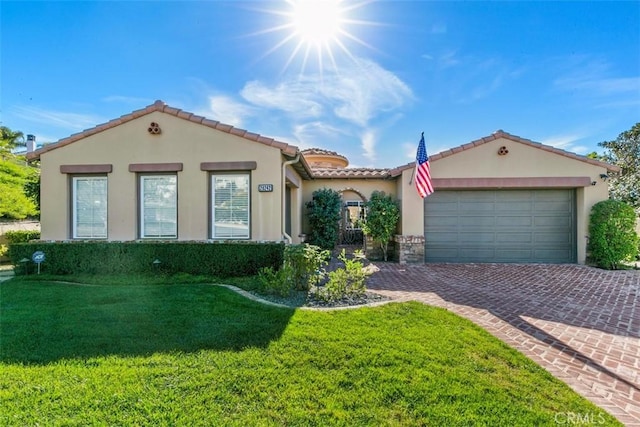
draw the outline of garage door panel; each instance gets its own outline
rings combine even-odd
[[[495,207],[496,205],[496,212],[517,212],[530,213],[533,205],[527,201],[515,201],[511,202],[505,201],[497,201]]]
[[[554,232],[556,233],[537,233],[535,236],[535,243],[541,245],[547,244],[546,248],[547,247],[554,247],[555,244],[564,244],[569,245],[571,242],[570,236],[565,233]]]
[[[484,244],[493,243],[495,239],[495,234],[491,232],[459,232],[459,244],[471,243]]]
[[[459,258],[464,262],[474,262],[479,257],[490,259],[495,257],[495,248],[473,247],[463,247],[458,250]]]
[[[551,262],[558,263],[575,262],[576,256],[575,205],[575,190],[567,189],[533,190],[493,190],[437,191],[425,199],[425,260],[431,262]]]
[[[482,216],[470,217],[466,216],[456,217],[451,217],[462,227],[470,227],[474,228],[487,227],[493,227],[495,223],[495,217],[492,215],[488,216]]]
[[[428,233],[429,239],[431,243],[432,241],[434,246],[437,245],[441,247],[447,247],[447,244],[456,243],[458,242],[458,237],[457,233],[443,232],[434,231]]]
[[[531,216],[497,216],[495,220],[496,226],[501,227],[530,227],[533,223]]]
[[[455,227],[457,223],[457,219],[455,215],[450,215],[448,216],[434,216],[428,225],[429,229],[433,230],[437,230],[443,227]]]
[[[466,201],[459,203],[459,210],[463,212],[475,212],[479,213],[484,212],[495,212],[495,203],[492,201]]]
[[[537,227],[552,227],[567,228],[571,227],[572,223],[572,218],[562,217],[542,216],[534,217],[534,225]]]
[[[500,262],[519,262],[519,260],[524,259],[533,258],[533,251],[526,249],[499,249],[495,251],[496,258],[504,260]]]
[[[536,250],[535,253],[536,262],[540,262],[557,263],[557,259],[563,259],[572,256],[572,252],[570,250],[552,249],[545,250]]]
[[[513,243],[522,244],[529,244],[533,242],[532,233],[512,232],[513,233],[505,232],[496,233],[496,237],[495,239],[497,243],[502,244],[515,244]]]
[[[550,212],[556,212],[569,210],[571,204],[567,201],[546,201],[542,202],[536,202],[534,206],[535,206],[534,213],[544,214]]]
[[[448,202],[444,201],[433,206],[432,209],[434,214],[438,214],[438,213],[446,215],[448,213],[453,212],[457,212],[458,208],[458,204],[457,201],[452,202]]]
[[[435,247],[433,251],[432,258],[432,262],[449,262],[453,259],[459,259],[460,257],[459,252],[457,248],[441,247]]]

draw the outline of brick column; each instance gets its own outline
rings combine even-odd
[[[401,264],[410,263],[423,263],[425,255],[424,247],[425,243],[425,238],[421,235],[397,235],[394,237],[395,247],[395,254],[394,258]]]

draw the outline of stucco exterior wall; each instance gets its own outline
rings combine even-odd
[[[368,201],[373,191],[383,191],[397,199],[397,188],[395,180],[369,179],[316,179],[309,181],[304,181],[303,190],[302,223],[302,229],[304,233],[309,233],[309,227],[306,212],[306,208],[304,204],[312,200],[313,192],[325,188],[329,188],[344,193],[344,198],[350,200],[360,200],[359,194],[364,197],[364,201]]]
[[[187,121],[165,113],[154,112],[73,143],[42,154],[42,238],[46,240],[62,240],[70,238],[70,176],[60,172],[60,165],[113,164],[113,170],[108,175],[108,240],[133,240],[138,238],[138,174],[128,171],[128,165],[138,163],[183,163],[183,170],[177,172],[178,192],[178,240],[206,240],[209,235],[210,172],[200,170],[200,162],[230,162],[257,161],[257,168],[251,172],[251,240],[280,240],[282,223],[282,156],[279,149]],[[160,135],[152,135],[147,130],[151,122],[157,122],[161,129]],[[273,192],[258,192],[257,184],[273,184]]]
[[[482,178],[546,178],[587,177],[596,184],[576,188],[577,259],[579,263],[585,263],[589,216],[591,208],[595,203],[608,198],[608,184],[600,178],[600,174],[607,174],[606,168],[567,157],[548,151],[523,144],[508,139],[500,138],[499,139],[435,160],[430,163],[435,190],[438,191],[437,179]],[[398,186],[402,188],[402,235],[423,234],[424,206],[411,181],[414,169],[407,169],[402,172]],[[499,155],[498,150],[504,146],[509,152],[505,155]]]

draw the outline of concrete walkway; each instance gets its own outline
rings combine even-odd
[[[0,270],[0,283],[7,280],[8,280],[15,276],[14,275],[13,270]]]
[[[402,265],[378,262],[379,271],[370,277],[367,285],[370,290],[401,300],[414,300],[445,308],[470,320],[532,359],[576,391],[615,416],[627,426],[640,426],[640,271],[606,271],[579,265],[445,264]]]

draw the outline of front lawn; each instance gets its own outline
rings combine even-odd
[[[446,311],[416,303],[395,303],[375,308],[322,312],[278,308],[253,302],[226,289],[205,284],[173,285],[152,284],[80,285],[15,279],[0,284],[0,425],[448,425],[556,425],[557,414],[586,414],[608,425],[619,425],[613,418],[578,395],[535,364],[468,321]]]

